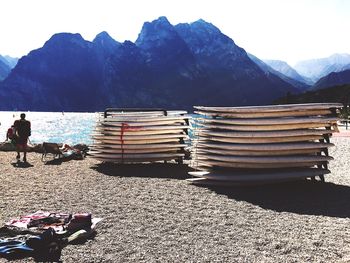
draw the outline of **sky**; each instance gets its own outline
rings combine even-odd
[[[0,54],[18,57],[28,54],[31,50],[40,48],[53,34],[63,32],[80,33],[84,39],[92,41],[97,34],[106,30],[114,39],[120,42],[127,40],[135,42],[144,22],[154,20],[161,16],[166,16],[172,25],[180,23],[191,23],[201,18],[213,24],[248,52],[262,59],[277,59],[286,61],[293,66],[297,61],[318,58],[327,57],[335,53],[350,53],[350,0],[0,0]]]

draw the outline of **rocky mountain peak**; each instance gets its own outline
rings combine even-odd
[[[202,19],[201,19],[190,24],[183,23],[175,26],[177,32],[184,40],[191,50],[206,66],[210,67],[221,68],[225,67],[226,68],[237,69],[238,63],[244,72],[246,65],[250,68],[260,71],[256,64],[249,59],[245,50],[237,46],[232,39],[222,33],[218,28]],[[256,73],[252,73],[253,76]]]
[[[206,20],[200,19],[190,24],[191,27],[199,33],[204,33],[207,35],[214,36],[220,34],[222,34],[220,30],[215,26],[211,23],[204,21]]]
[[[158,46],[162,45],[165,42],[173,39],[177,37],[178,37],[176,32],[174,28],[167,19],[166,17],[161,17],[151,22],[145,22],[139,35],[135,43],[138,46],[144,49],[147,49],[151,47]]]
[[[105,55],[103,56],[108,56],[116,52],[116,50],[122,46],[123,45],[119,42],[115,40],[105,31],[102,32],[98,34],[97,34],[93,41],[93,43],[98,50],[98,52],[101,52]]]
[[[82,36],[78,33],[58,33],[54,35],[44,44],[44,48],[51,49],[65,49],[66,47],[77,46],[81,47],[85,47],[91,42],[84,40]]]
[[[106,31],[102,31],[101,33],[97,34],[93,41],[93,43],[102,43],[100,44],[109,43],[119,43],[119,42],[113,39]]]

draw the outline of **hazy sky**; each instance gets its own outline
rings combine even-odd
[[[263,59],[279,59],[284,60],[293,65],[296,61],[313,58],[326,57],[334,53],[350,53],[350,0],[223,0],[120,0],[0,0],[0,54],[21,57],[33,49],[40,48],[54,33],[65,32],[80,33],[86,40],[92,40],[100,31],[106,31],[116,40],[121,42],[127,40],[135,41],[144,21],[151,21],[161,16],[166,16],[172,24],[194,22],[200,18],[212,23],[247,51]]]

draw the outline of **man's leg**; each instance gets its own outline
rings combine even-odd
[[[23,147],[23,154],[24,152],[23,156],[24,154],[23,161],[23,162],[27,162],[26,156],[27,152],[27,148],[25,144]]]
[[[20,159],[20,147],[17,143],[16,148],[17,154],[16,158],[18,162]]]
[[[25,141],[25,142],[22,146],[24,155],[23,160],[23,162],[27,162],[26,156],[27,154],[27,145],[28,137]]]

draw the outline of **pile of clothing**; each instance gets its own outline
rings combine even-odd
[[[76,243],[83,242],[94,236],[96,225],[102,218],[93,218],[90,213],[71,214],[67,213],[53,213],[42,211],[37,212],[10,221],[0,228],[0,256],[9,259],[14,259],[26,257],[33,257],[37,260],[42,261],[58,261],[61,255],[61,251],[63,247],[71,243]]]

